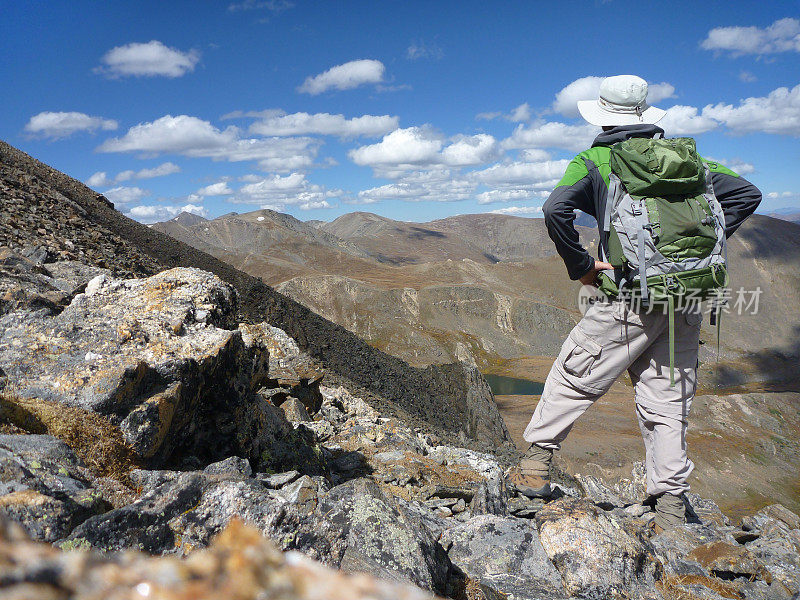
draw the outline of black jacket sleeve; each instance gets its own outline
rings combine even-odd
[[[579,235],[574,226],[575,210],[579,209],[591,215],[595,214],[592,182],[590,176],[585,176],[573,185],[557,187],[550,195],[543,206],[543,213],[548,233],[555,245],[566,266],[570,279],[577,280],[591,270],[594,265],[594,260],[580,242]]]
[[[730,237],[742,223],[748,217],[756,210],[762,198],[762,194],[758,188],[744,178],[725,173],[713,172],[712,179],[714,193],[721,205],[725,215],[726,237]]]

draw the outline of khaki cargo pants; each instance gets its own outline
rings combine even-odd
[[[650,315],[644,309],[636,313],[622,300],[593,304],[570,333],[548,375],[540,401],[524,434],[524,440],[557,451],[577,419],[608,390],[614,381],[627,369],[634,385],[637,416],[646,451],[647,493],[654,495],[665,493],[678,495],[690,488],[686,480],[694,467],[686,452],[687,421],[696,386],[699,337],[702,313],[675,311],[675,386],[670,386],[668,315],[656,308]]]

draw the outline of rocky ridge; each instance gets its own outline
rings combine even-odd
[[[62,598],[137,597],[423,598],[428,592],[461,599],[654,598],[789,598],[800,592],[800,517],[774,504],[734,525],[712,501],[689,495],[694,522],[654,536],[649,524],[653,512],[644,501],[641,467],[609,487],[596,477],[559,473],[555,494],[546,500],[528,500],[506,484],[504,464],[494,454],[465,448],[386,413],[346,387],[326,385],[325,366],[306,354],[291,336],[268,322],[238,324],[236,290],[212,274],[196,269],[172,269],[144,279],[120,279],[88,268],[71,270],[64,298],[49,304],[13,297],[0,318],[0,419],[0,566],[0,597]],[[468,400],[486,431],[463,432],[479,437],[497,431],[491,407],[478,396]],[[40,263],[30,276],[55,289],[54,267]],[[115,440],[123,455],[97,456],[104,449],[91,441],[99,437]],[[339,576],[308,562],[310,558],[342,571],[366,573],[372,578]],[[9,252],[8,272],[24,271],[25,258]]]
[[[477,449],[503,448],[507,456],[515,451],[504,428],[485,428],[483,424],[500,425],[503,421],[478,418],[466,404],[468,398],[477,398],[487,406],[492,397],[474,368],[457,363],[420,369],[375,349],[355,335],[316,314],[258,280],[205,253],[121,215],[109,201],[86,186],[0,141],[0,248],[6,246],[15,257],[1,269],[10,289],[2,289],[9,311],[20,304],[47,304],[50,311],[60,312],[81,289],[61,290],[57,271],[70,261],[89,269],[104,268],[114,277],[147,277],[173,267],[197,267],[214,274],[237,291],[236,319],[241,323],[257,324],[265,321],[285,331],[307,354],[324,363],[330,377],[371,399],[383,411]],[[83,286],[89,279],[72,277]],[[49,271],[37,274],[43,264]]]

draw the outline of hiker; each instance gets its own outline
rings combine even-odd
[[[629,74],[603,79],[597,100],[577,102],[583,119],[603,129],[590,148],[571,160],[564,175],[543,206],[545,224],[571,279],[600,288],[607,298],[591,305],[565,342],[548,375],[540,400],[523,436],[530,446],[510,475],[510,481],[524,496],[549,497],[551,458],[578,419],[627,368],[634,386],[637,416],[646,451],[647,493],[655,504],[654,528],[659,532],[685,522],[684,492],[690,490],[687,480],[694,467],[686,452],[687,421],[697,382],[698,353],[702,311],[679,300],[695,290],[704,298],[727,283],[725,241],[758,206],[762,195],[755,186],[722,165],[699,158],[691,138],[664,139],[664,130],[655,125],[667,112],[647,104],[647,82]],[[600,260],[593,258],[581,244],[573,223],[577,209],[597,218],[600,235]],[[606,200],[615,208],[606,212]]]

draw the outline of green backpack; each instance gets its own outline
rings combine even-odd
[[[718,295],[727,284],[725,222],[723,210],[714,193],[708,168],[696,151],[695,142],[692,138],[657,139],[633,138],[613,145],[610,150],[610,172],[607,201],[603,217],[603,233],[606,244],[600,244],[605,260],[615,266],[614,277],[602,274],[600,289],[608,295],[618,296],[621,290],[628,290],[645,306],[660,304],[669,311],[670,361],[670,378],[674,385],[674,314],[676,306],[685,306]]]

